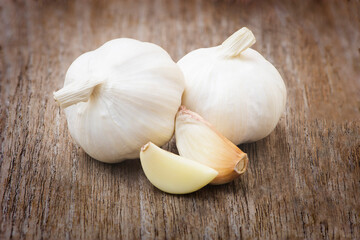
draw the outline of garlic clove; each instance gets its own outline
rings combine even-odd
[[[218,174],[218,172],[211,168],[197,162],[177,155],[160,148],[151,142],[150,142],[141,147],[140,156],[141,164],[147,178],[157,188],[165,192],[175,194],[184,194],[193,192],[203,187],[212,181]]]
[[[214,169],[220,173],[216,177],[210,184],[223,184],[231,181],[247,170],[248,160],[247,154],[243,152],[229,140],[220,133],[209,123],[196,113],[189,110],[182,106],[177,114],[176,121],[175,135],[176,139],[176,144],[180,155],[197,161]]]

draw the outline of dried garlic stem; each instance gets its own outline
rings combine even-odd
[[[96,86],[97,86],[104,82],[103,80],[95,80],[97,81],[77,82],[73,82],[65,86],[61,89],[56,92],[53,93],[54,98],[61,108],[66,108],[70,106],[79,102],[84,102],[88,101]]]
[[[245,50],[253,45],[256,41],[255,37],[251,31],[248,28],[244,27],[239,30],[233,34],[227,39],[223,42],[220,48],[225,56],[231,58],[231,57],[235,57],[239,55]]]

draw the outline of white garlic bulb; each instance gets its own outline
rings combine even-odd
[[[168,142],[174,133],[175,116],[181,103],[181,97],[184,90],[184,81],[182,72],[166,51],[157,45],[132,39],[122,38],[110,41],[94,51],[88,52],[77,58],[68,69],[65,80],[64,87],[60,90],[54,93],[54,98],[65,111],[70,133],[74,140],[92,157],[100,161],[112,163],[127,159],[139,158],[139,148],[150,141],[160,146]]]
[[[274,129],[280,118],[284,110],[286,101],[286,88],[284,82],[276,68],[259,53],[249,47],[255,43],[255,38],[251,31],[246,28],[242,28],[231,36],[221,45],[216,47],[199,49],[191,52],[177,62],[184,74],[185,80],[185,88],[182,104],[192,111],[196,112],[209,122],[220,132],[227,138],[236,144],[255,141],[265,137]]]

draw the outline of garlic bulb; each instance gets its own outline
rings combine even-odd
[[[175,116],[181,102],[181,98],[184,88],[184,81],[182,72],[166,51],[157,45],[130,39],[123,38],[110,41],[94,51],[88,52],[77,58],[68,69],[65,80],[64,87],[60,90],[54,93],[54,97],[60,106],[65,109],[70,134],[74,139],[91,157],[104,162],[119,162],[125,159],[138,158],[140,147],[150,141],[160,146],[164,144],[173,136]]]
[[[231,36],[219,46],[210,48],[199,49],[191,52],[182,58],[178,63],[184,74],[185,80],[185,90],[182,104],[191,110],[199,114],[208,121],[227,138],[237,145],[241,143],[255,141],[265,137],[274,129],[284,110],[286,101],[286,88],[282,78],[274,66],[270,63],[260,54],[249,47],[255,43],[255,38],[251,31],[246,28],[242,28]]]
[[[177,114],[176,119],[175,135],[177,148],[181,156],[191,159],[212,168],[218,172],[216,178],[211,181],[211,184],[222,184],[230,182],[246,171],[248,163],[248,159],[247,154],[243,152],[235,145],[220,133],[209,123],[198,114],[189,110],[182,106]]]

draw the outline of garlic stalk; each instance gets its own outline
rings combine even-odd
[[[251,31],[246,28],[242,28],[227,39],[220,46],[209,48],[204,48],[192,51],[177,62],[184,74],[185,80],[185,89],[182,101],[183,105],[199,114],[212,124],[213,126],[227,138],[237,145],[241,143],[256,141],[269,135],[275,127],[284,111],[286,100],[286,88],[284,82],[276,68],[261,55],[256,51],[250,48],[255,42],[255,38]]]
[[[205,120],[199,115],[189,110],[182,106],[176,116],[176,126],[175,130],[176,144],[180,155],[208,166],[214,169],[219,173],[215,179],[210,184],[223,184],[231,181],[247,170],[248,160],[247,154],[243,152],[236,146],[215,129],[212,125]]]
[[[131,39],[122,38],[109,41],[96,50],[83,54],[72,63],[67,72],[63,88],[53,94],[58,104],[64,109],[66,116],[70,133],[74,140],[92,157],[103,162],[119,162],[125,159],[139,158],[139,148],[149,141],[161,146],[166,143],[173,136],[175,116],[181,102],[181,98],[184,88],[183,74],[165,50],[156,45]]]
[[[148,179],[154,186],[163,191],[174,194],[184,194],[193,192],[198,190],[212,181],[217,176],[218,172],[211,168],[194,161],[174,154],[164,150],[149,142],[141,148],[140,155],[141,164],[145,174]]]

